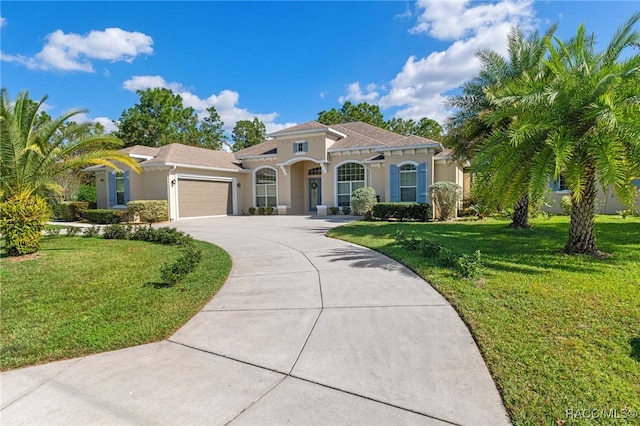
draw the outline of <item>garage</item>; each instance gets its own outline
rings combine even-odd
[[[178,178],[178,216],[181,218],[211,216],[233,214],[233,194],[231,185],[231,181],[191,179],[185,178]]]

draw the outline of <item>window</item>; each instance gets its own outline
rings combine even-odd
[[[400,184],[400,202],[417,202],[417,170],[415,165],[411,164],[406,164],[400,167],[399,166]]]
[[[294,141],[293,147],[294,153],[306,153],[308,145],[306,141],[296,141],[295,143]]]
[[[321,167],[317,167],[309,170],[308,173],[309,176],[320,175],[322,174],[321,169]]]
[[[560,174],[559,179],[555,181],[552,182],[552,190],[557,192],[564,191],[569,191],[569,189],[566,182],[565,176],[562,174]]]
[[[390,179],[389,194],[391,202],[410,202],[427,203],[427,167],[426,163],[421,163],[417,164],[413,162],[406,162],[398,165],[390,164]]]
[[[125,179],[123,173],[120,172],[115,174],[115,185],[116,201],[116,205],[125,205],[125,191],[124,187],[125,187],[124,183]]]
[[[364,168],[361,164],[355,163],[347,163],[337,167],[337,196],[338,206],[341,207],[350,206],[351,194],[357,189],[365,186],[364,177]]]
[[[264,168],[257,171],[255,177],[256,207],[263,207],[270,206],[275,207],[277,202],[277,188],[276,171],[268,168]]]
[[[114,173],[110,172],[107,174],[108,180],[108,203],[109,207],[120,206],[118,207],[125,206],[130,200],[130,171],[126,171],[123,173]]]

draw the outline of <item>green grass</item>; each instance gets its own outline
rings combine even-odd
[[[447,298],[468,325],[500,390],[513,422],[518,425],[567,424],[640,424],[640,397],[640,217],[623,219],[618,216],[598,216],[596,220],[598,249],[613,255],[605,260],[587,256],[570,256],[560,253],[568,235],[568,217],[532,220],[533,229],[516,231],[507,228],[508,221],[487,220],[480,222],[416,223],[358,222],[332,230],[330,236],[375,249],[402,262],[426,279]],[[394,244],[393,235],[396,230],[437,242],[459,254],[481,250],[485,263],[484,279],[473,281],[459,278],[453,270],[438,267],[435,260],[423,258]],[[568,410],[587,416],[617,415],[616,419],[603,417],[596,420],[575,418]]]
[[[206,304],[225,281],[231,268],[231,261],[227,253],[212,244],[196,242],[197,247],[202,250],[202,260],[196,270],[187,276],[184,282],[173,287],[161,287],[160,282],[160,266],[165,262],[175,260],[180,254],[179,248],[143,242],[80,237],[45,236],[42,241],[42,249],[35,257],[19,261],[9,258],[0,259],[0,280],[2,284],[0,324],[0,369],[4,370],[143,344],[167,338]]]

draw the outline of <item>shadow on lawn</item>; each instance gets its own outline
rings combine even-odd
[[[372,223],[372,227],[344,227],[331,231],[338,235],[392,239],[396,231],[401,231],[408,236],[413,236],[436,242],[458,254],[469,253],[479,250],[485,255],[486,264],[489,268],[501,271],[534,274],[551,269],[573,272],[596,272],[606,265],[616,261],[616,251],[622,250],[626,246],[639,244],[640,240],[640,223],[633,222],[617,223],[596,223],[596,235],[599,248],[614,255],[612,258],[604,260],[585,255],[575,257],[566,255],[562,251],[567,240],[569,224],[549,221],[538,221],[531,229],[517,230],[508,228],[506,222],[488,222],[407,223]],[[394,243],[379,247],[383,251],[387,251]]]
[[[633,338],[629,341],[631,348],[631,358],[640,363],[640,337],[636,337],[638,338]]]

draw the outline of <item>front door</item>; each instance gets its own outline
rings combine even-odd
[[[317,205],[321,204],[321,178],[309,178],[308,190],[309,198],[308,196],[309,202],[309,211],[313,212],[317,211]]]

